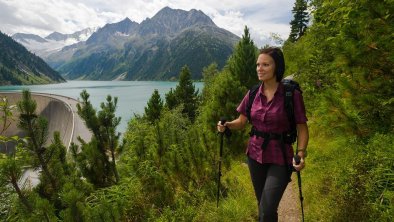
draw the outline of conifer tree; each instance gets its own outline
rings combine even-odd
[[[198,120],[202,125],[204,129],[203,132],[204,141],[206,141],[206,146],[210,146],[213,150],[217,147],[211,144],[217,144],[216,124],[222,117],[226,117],[228,119],[234,119],[239,115],[235,110],[250,87],[258,83],[258,80],[256,72],[256,62],[258,51],[250,37],[249,29],[245,26],[244,34],[236,47],[225,68],[211,79],[210,78],[210,83],[204,86],[202,106],[200,107],[201,113]],[[232,141],[229,149],[236,151],[243,152],[243,150],[239,149],[239,144],[243,144],[246,140],[247,129],[244,131],[235,131],[231,139]],[[237,154],[237,152],[232,152],[232,154]]]
[[[77,104],[78,113],[85,122],[86,126],[90,129],[93,134],[92,140],[88,143],[80,139],[82,145],[80,153],[76,147],[72,147],[73,154],[79,164],[79,166],[85,177],[98,187],[104,187],[109,186],[119,181],[119,176],[116,167],[116,156],[119,146],[120,133],[116,133],[116,127],[119,125],[121,118],[115,116],[115,114],[117,103],[117,96],[113,100],[109,94],[107,97],[107,102],[101,104],[101,110],[98,112],[94,109],[89,99],[90,95],[84,89],[81,94],[82,104]]]
[[[77,208],[69,204],[74,199],[64,195],[71,192],[78,193],[80,200],[85,198],[91,191],[88,184],[82,180],[80,175],[75,175],[75,167],[67,163],[66,158],[66,149],[61,140],[59,131],[54,132],[52,143],[46,146],[46,137],[47,131],[44,123],[40,122],[43,117],[38,116],[35,112],[36,102],[32,99],[29,91],[24,91],[22,100],[17,104],[20,111],[19,126],[26,130],[26,134],[34,137],[21,138],[14,136],[8,138],[0,135],[0,142],[11,141],[18,143],[13,152],[4,155],[0,155],[0,187],[12,185],[14,192],[18,195],[20,202],[10,202],[9,220],[14,221],[56,221],[60,219],[61,211],[74,212],[80,212],[82,205]],[[38,185],[32,189],[29,184],[20,185],[20,180],[23,170],[27,166],[33,168],[41,168]],[[0,102],[1,111],[5,114],[1,120],[8,121],[13,113],[9,109],[2,106],[8,104]],[[35,144],[39,144],[40,149],[38,153]],[[66,184],[70,185],[65,190],[64,185]],[[44,161],[45,165],[41,164],[40,159]],[[9,126],[8,122],[2,126]],[[53,181],[56,183],[54,188]],[[25,206],[21,207],[20,203]],[[32,133],[29,129],[33,129]]]
[[[169,109],[171,109],[179,105],[183,105],[183,109],[182,113],[186,114],[190,119],[192,121],[194,121],[196,115],[196,111],[198,106],[198,90],[195,90],[195,87],[191,79],[191,74],[189,68],[185,65],[180,72],[179,82],[174,91],[170,90],[170,92],[166,94],[166,104]]]
[[[34,167],[41,167],[43,174],[48,179],[50,184],[51,184],[52,192],[57,190],[59,185],[55,178],[54,173],[55,172],[51,172],[48,165],[52,157],[47,148],[44,146],[47,140],[48,136],[48,121],[43,117],[37,115],[36,112],[37,103],[31,98],[31,94],[28,90],[24,90],[22,94],[22,100],[17,103],[20,114],[19,123],[19,127],[25,131],[28,138],[27,143],[25,148],[31,153],[34,159],[32,162]]]
[[[2,193],[2,204],[6,204],[10,200],[5,198],[7,194],[8,189],[4,189],[10,185],[11,185],[17,194],[20,201],[26,207],[27,211],[31,213],[34,210],[30,202],[29,202],[27,193],[20,187],[18,182],[22,174],[22,166],[27,162],[19,154],[19,152],[17,156],[17,151],[21,150],[16,147],[14,151],[10,152],[7,149],[7,145],[9,142],[18,143],[19,139],[17,136],[9,137],[4,136],[3,133],[8,129],[11,124],[12,114],[15,107],[14,105],[9,105],[8,99],[5,97],[0,100],[0,123],[2,127],[0,131],[0,141],[5,147],[6,154],[0,154],[0,186]],[[1,207],[2,212],[9,211],[2,208],[8,206],[1,206]],[[10,205],[10,203],[7,204]]]
[[[157,89],[155,89],[152,95],[147,104],[147,107],[145,107],[145,115],[148,120],[153,123],[154,122],[160,118],[160,114],[163,108],[163,102]]]
[[[253,41],[250,36],[249,30],[245,25],[244,32],[242,38],[236,47],[233,53],[228,62],[228,66],[231,74],[243,85],[249,88],[254,85],[258,82],[256,71],[256,67],[257,49]]]
[[[296,0],[292,12],[294,16],[293,20],[290,23],[291,27],[291,31],[289,37],[289,41],[293,42],[297,41],[300,37],[304,35],[305,31],[306,31],[309,20],[309,16],[307,10],[307,0]]]
[[[202,93],[202,102],[204,102],[205,98],[206,98],[210,95],[207,94],[207,90],[205,90],[205,89],[210,87],[213,83],[215,77],[219,72],[217,63],[213,63],[208,66],[203,68],[203,75],[204,87]]]
[[[12,155],[3,155],[0,159],[0,185],[1,187],[5,187],[11,185],[18,197],[21,202],[28,212],[31,213],[33,212],[33,208],[31,203],[29,202],[28,197],[28,192],[21,187],[18,182],[20,179],[22,175],[22,167],[24,163],[23,160],[25,159],[17,158],[16,158]],[[6,200],[2,200],[3,204],[4,204]]]
[[[175,94],[174,89],[171,88],[169,92],[165,94],[165,105],[168,109],[172,110],[171,109],[175,108],[178,104],[177,98],[176,98]]]

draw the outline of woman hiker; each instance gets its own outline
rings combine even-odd
[[[240,114],[238,118],[230,122],[226,122],[222,125],[220,121],[217,126],[219,132],[224,132],[225,128],[234,129],[243,129],[248,121],[253,125],[246,151],[249,169],[258,205],[259,213],[259,221],[269,222],[274,221],[278,221],[278,216],[277,211],[279,203],[290,179],[292,169],[299,171],[305,167],[306,148],[308,143],[309,133],[308,135],[307,119],[302,95],[300,91],[294,89],[293,98],[294,120],[298,134],[297,135],[297,152],[301,159],[300,163],[296,165],[294,158],[294,153],[292,145],[293,141],[289,142],[286,138],[286,133],[291,129],[291,123],[287,115],[285,107],[285,86],[281,81],[283,77],[285,69],[285,64],[282,51],[279,48],[273,47],[260,50],[256,65],[256,69],[258,78],[262,83],[258,89],[251,106],[248,111],[249,95],[250,91],[246,94],[237,109]]]

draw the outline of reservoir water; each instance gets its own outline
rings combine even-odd
[[[107,94],[113,97],[118,97],[118,104],[116,116],[121,117],[121,122],[117,130],[122,133],[126,130],[128,121],[136,114],[143,114],[146,105],[154,90],[154,89],[158,89],[159,92],[163,101],[166,101],[164,96],[172,87],[174,90],[178,82],[156,81],[69,81],[65,83],[42,85],[7,86],[0,86],[0,91],[15,92],[20,92],[24,89],[28,89],[32,92],[36,92],[66,96],[76,99],[80,99],[80,93],[85,89],[90,95],[90,100],[93,106],[98,110],[100,110],[100,104],[106,101]],[[201,82],[194,83],[196,89],[202,92],[203,83]]]

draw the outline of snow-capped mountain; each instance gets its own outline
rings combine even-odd
[[[70,34],[63,34],[58,32],[54,32],[47,36],[43,38],[37,35],[31,34],[19,33],[13,34],[12,38],[26,47],[28,50],[45,59],[49,55],[55,52],[60,51],[63,47],[67,46],[72,45],[79,42],[85,41],[99,28],[89,28]]]

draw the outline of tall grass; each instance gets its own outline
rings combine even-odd
[[[394,211],[393,207],[394,199],[394,136],[378,134],[365,141],[360,141],[345,135],[336,133],[323,133],[311,127],[311,140],[309,146],[309,156],[307,159],[307,166],[303,172],[303,180],[306,214],[306,221],[394,221]]]

